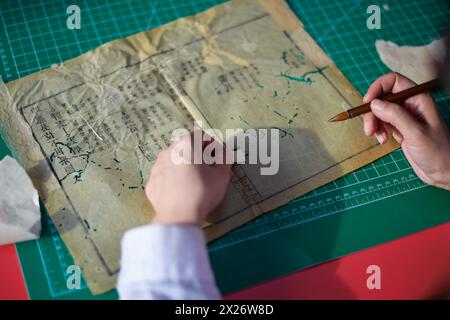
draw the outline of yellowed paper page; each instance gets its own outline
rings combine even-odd
[[[183,20],[187,28],[201,32],[208,41],[200,41],[189,44],[189,49],[177,51],[165,56],[161,62],[165,71],[170,73],[177,83],[181,83],[187,94],[185,105],[197,121],[201,122],[204,128],[219,128],[224,136],[227,128],[276,128],[281,131],[280,154],[280,169],[276,175],[261,175],[259,165],[240,165],[234,169],[236,176],[221,207],[209,217],[205,229],[208,239],[213,239],[251,219],[317,187],[333,180],[399,147],[394,142],[380,147],[376,140],[363,136],[361,119],[337,123],[328,123],[329,118],[342,111],[363,103],[360,95],[345,78],[304,29],[302,24],[292,13],[283,1],[263,0],[237,2],[210,11],[204,16],[205,23],[200,24],[195,20]],[[183,66],[188,62],[206,72],[190,75]],[[218,30],[215,26],[227,23],[231,16],[240,23],[234,27]]]
[[[281,0],[254,1],[234,0],[192,17],[181,19],[162,27],[108,43],[75,59],[0,87],[0,121],[8,144],[34,181],[53,221],[95,294],[114,288],[119,266],[120,240],[125,230],[149,222],[153,213],[144,195],[146,178],[158,152],[169,144],[172,130],[182,127],[191,129],[193,120],[201,121],[205,128],[279,128],[282,133],[280,172],[274,176],[260,176],[257,166],[236,165],[236,174],[223,205],[208,218],[205,228],[208,239],[213,239],[261,214],[365,164],[393,150],[397,145],[378,146],[375,140],[363,137],[360,119],[330,125],[327,118],[362,101],[357,92],[304,30],[301,23]]]

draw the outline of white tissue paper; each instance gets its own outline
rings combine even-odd
[[[22,167],[13,158],[6,156],[0,163],[0,245],[35,239],[39,237],[41,229],[40,211],[38,194],[36,190],[33,186],[31,180]]]

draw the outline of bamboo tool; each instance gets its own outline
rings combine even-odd
[[[440,87],[439,79],[435,79],[424,83],[396,93],[390,93],[380,97],[379,99],[390,102],[399,103],[413,96],[427,91],[431,91],[439,89]],[[330,122],[334,122],[346,120],[363,114],[371,111],[369,102],[348,110],[340,113],[328,120]]]

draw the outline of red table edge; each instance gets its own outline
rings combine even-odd
[[[450,222],[444,224],[383,244],[285,276],[226,295],[224,299],[423,299],[443,296],[450,293]],[[29,298],[19,259],[14,245],[0,246],[0,299],[24,300]],[[381,289],[368,289],[366,283],[369,276],[366,268],[371,265],[376,265],[380,267],[381,275]]]
[[[29,298],[20,262],[18,256],[16,248],[14,244],[0,246],[0,300],[28,300]]]
[[[425,299],[439,297],[448,297],[450,290],[450,221],[432,228],[422,231],[370,248],[285,276],[226,295],[224,299],[389,299]],[[367,284],[368,277],[367,268],[372,265],[379,265],[381,276],[381,289],[368,289]]]

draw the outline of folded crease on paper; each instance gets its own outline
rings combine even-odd
[[[40,236],[41,226],[39,200],[38,194],[25,170],[11,157],[7,156],[0,162],[0,245],[20,242],[28,240],[36,239]]]

